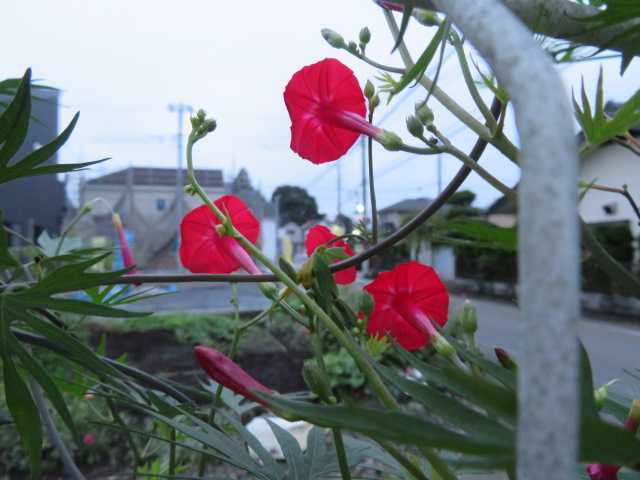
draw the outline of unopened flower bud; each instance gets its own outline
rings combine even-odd
[[[92,202],[87,202],[81,207],[80,212],[82,214],[86,214],[91,212],[93,208],[93,206]]]
[[[406,118],[406,123],[407,129],[411,135],[417,138],[422,138],[424,132],[424,128],[422,124],[415,116],[412,115]]]
[[[425,26],[436,26],[440,24],[440,20],[438,16],[435,12],[431,10],[421,9],[414,9],[413,15],[416,20],[421,24]]]
[[[380,99],[378,95],[376,94],[374,95],[373,95],[369,102],[370,110],[375,110],[373,109],[377,108],[380,103]]]
[[[90,446],[94,444],[95,442],[95,436],[91,434],[85,434],[83,437],[83,444],[87,446]]]
[[[624,424],[625,429],[635,433],[638,428],[640,424],[640,400],[634,400],[629,411],[627,419]]]
[[[494,351],[497,358],[500,364],[506,369],[515,371],[517,369],[517,365],[515,362],[505,350],[501,348],[495,348]]]
[[[196,118],[201,121],[204,121],[206,118],[206,111],[202,109],[198,109],[197,113],[196,114]]]
[[[268,299],[275,300],[278,295],[278,290],[276,286],[273,282],[260,282],[258,285],[260,290]]]
[[[403,143],[400,137],[396,134],[389,131],[383,130],[376,135],[375,139],[386,149],[390,151],[397,151],[402,147]]]
[[[195,196],[196,195],[196,191],[193,185],[192,184],[188,184],[184,186],[184,192],[189,195],[191,196]]]
[[[356,53],[358,52],[358,48],[357,44],[353,41],[350,41],[347,46],[347,50],[351,52],[352,53]]]
[[[375,88],[371,81],[367,79],[367,81],[364,88],[364,93],[365,97],[369,100],[374,96],[375,92]]]
[[[423,102],[417,102],[415,106],[415,112],[417,117],[423,125],[428,126],[433,124],[434,119],[434,115],[431,109]]]
[[[596,409],[600,410],[604,407],[604,403],[608,396],[609,387],[619,380],[615,379],[611,381],[594,390],[595,405],[596,404]]]
[[[432,344],[435,350],[441,355],[447,358],[451,358],[456,355],[456,351],[454,347],[447,341],[445,337],[437,333],[432,340]]]
[[[474,335],[478,328],[477,321],[477,312],[475,306],[467,300],[463,304],[459,319],[463,332],[469,334]]]
[[[331,387],[328,380],[316,363],[315,360],[311,360],[304,363],[302,371],[303,380],[311,392],[315,393],[318,397],[324,401],[329,402],[329,400],[332,395]]]
[[[366,45],[369,43],[371,36],[370,30],[365,25],[360,31],[359,36],[359,40],[361,44]]]
[[[208,133],[209,133],[213,132],[216,128],[217,127],[217,123],[215,119],[209,119],[204,121],[203,125],[203,129]]]
[[[334,31],[327,28],[320,30],[323,37],[332,47],[341,49],[346,47],[344,39],[341,35]]]

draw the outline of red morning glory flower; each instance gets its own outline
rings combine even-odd
[[[404,11],[404,5],[400,3],[395,2],[386,0],[374,0],[375,2],[376,3],[382,7],[392,10],[402,12]]]
[[[193,273],[230,273],[241,267],[250,274],[259,274],[260,272],[250,256],[235,239],[228,235],[220,235],[219,230],[221,222],[206,204],[189,211],[183,218],[181,224],[181,234],[180,257],[183,266]],[[230,195],[224,195],[214,202],[217,207],[230,218],[231,222],[236,229],[251,242],[255,244],[259,236],[260,228],[259,222],[250,210],[238,197]]]
[[[274,392],[260,383],[229,358],[215,349],[202,346],[196,346],[194,350],[199,363],[208,376],[218,383],[238,394],[266,406],[266,403],[252,392],[256,391],[270,394]]]
[[[427,344],[432,337],[436,336],[437,331],[432,321],[443,327],[448,317],[449,296],[446,288],[432,268],[414,261],[397,265],[392,271],[379,273],[375,280],[363,288],[373,296],[375,306],[367,325],[368,335],[378,336],[391,335],[404,349],[411,350],[419,348]]]
[[[308,231],[305,241],[305,245],[307,254],[310,258],[315,250],[319,247],[327,244],[337,237],[326,226],[320,225],[316,225]],[[357,272],[355,267],[349,267],[333,274],[336,283],[343,285],[352,283],[356,278]],[[342,248],[347,255],[353,256],[353,252],[348,243],[343,240],[338,240],[331,243],[330,247]],[[340,261],[337,258],[333,263]]]
[[[365,99],[361,88],[351,69],[336,59],[328,58],[314,64],[306,66],[294,74],[284,90],[284,98],[291,120],[291,149],[302,157],[316,164],[324,163],[338,159],[347,152],[361,134],[375,137],[384,131],[368,123],[364,117],[366,113]]]

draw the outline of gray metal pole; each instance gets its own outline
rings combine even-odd
[[[522,354],[519,358],[519,410],[517,464],[519,479],[574,479],[577,471],[579,436],[579,420],[577,322],[579,310],[579,239],[577,201],[577,171],[578,159],[571,111],[566,90],[550,58],[539,46],[528,29],[499,0],[433,0],[436,7],[450,18],[488,62],[513,102],[521,146],[522,177],[519,186],[519,238],[520,304],[523,318],[521,340]]]

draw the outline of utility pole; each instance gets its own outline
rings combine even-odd
[[[180,102],[176,104],[169,104],[168,107],[169,112],[176,113],[178,122],[177,125],[177,151],[176,186],[175,200],[176,216],[176,249],[178,245],[180,237],[180,225],[184,212],[182,198],[184,193],[183,170],[183,125],[184,113],[193,113],[193,108],[189,105]],[[176,260],[178,271],[180,268],[180,262],[176,254]]]

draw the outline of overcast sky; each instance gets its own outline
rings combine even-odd
[[[147,0],[61,0],[4,0],[2,10],[2,41],[0,45],[0,78],[19,77],[27,66],[33,67],[34,77],[62,90],[61,126],[68,122],[76,110],[81,112],[79,126],[61,153],[61,162],[86,161],[109,156],[113,159],[85,174],[92,177],[132,165],[175,167],[177,115],[168,111],[167,104],[181,102],[206,110],[218,120],[219,130],[198,145],[195,156],[197,168],[222,168],[228,181],[242,166],[247,168],[254,183],[268,197],[278,185],[293,184],[308,188],[318,201],[321,211],[333,217],[337,210],[336,162],[317,166],[299,158],[289,148],[289,118],[281,95],[291,75],[303,66],[329,56],[336,57],[353,69],[362,84],[378,72],[345,52],[330,48],[319,34],[327,26],[343,34],[347,40],[356,40],[359,29],[366,24],[373,31],[368,55],[383,63],[400,66],[400,57],[388,54],[393,44],[381,11],[371,0],[194,1],[162,2]],[[379,205],[383,207],[407,197],[433,197],[437,192],[436,157],[414,157],[402,152],[389,153],[377,147],[374,154]],[[360,143],[338,162],[342,172],[343,212],[352,216],[361,197]],[[618,76],[619,61],[605,63],[605,85],[609,99],[626,100],[638,87],[640,61],[634,60],[623,78]],[[463,105],[475,112],[454,59],[449,59],[441,75],[440,85]],[[383,127],[396,131],[408,142],[411,138],[404,128],[404,118],[413,111],[413,103],[425,94],[418,86],[386,120]],[[591,87],[597,77],[598,63],[590,62],[567,67],[562,72],[568,91],[579,87],[581,75]],[[510,162],[489,149],[483,160],[484,166],[510,185],[518,181],[518,171]],[[407,40],[415,58],[419,55],[434,31],[411,22]],[[464,185],[478,194],[477,206],[486,206],[500,194],[473,174]],[[459,123],[433,101],[437,124],[443,132],[459,131]],[[476,139],[464,130],[453,137],[457,145],[467,150]],[[460,163],[448,157],[444,162],[444,182],[452,177]],[[394,107],[403,94],[388,107],[379,109],[378,119]]]

